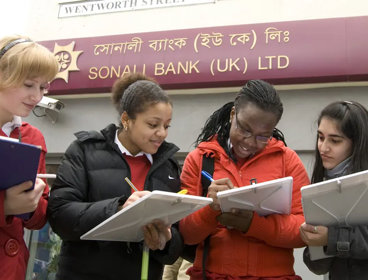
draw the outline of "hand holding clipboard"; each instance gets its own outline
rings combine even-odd
[[[38,146],[20,142],[16,139],[5,137],[0,137],[0,190],[6,190],[6,199],[4,202],[4,210],[7,215],[16,215],[23,219],[27,219],[30,215],[27,213],[34,211],[42,192],[45,187],[45,183],[40,180],[37,183],[37,189],[31,193],[26,191],[31,190],[35,187],[37,173],[41,151],[40,147]]]
[[[38,202],[40,199],[46,186],[45,182],[40,179],[36,179],[35,183],[32,188],[32,182],[28,181],[15,186],[9,188],[5,190],[6,193],[4,201],[4,211],[5,215],[14,215],[24,219],[28,218],[30,213],[34,212],[38,206]]]

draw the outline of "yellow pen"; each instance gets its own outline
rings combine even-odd
[[[182,190],[177,193],[179,194],[187,194],[188,190],[186,189],[182,189]]]

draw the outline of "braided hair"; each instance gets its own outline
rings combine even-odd
[[[217,140],[222,148],[223,148],[230,157],[232,157],[227,142],[229,138],[231,124],[229,119],[232,108],[235,107],[236,112],[247,104],[252,103],[262,110],[274,113],[277,118],[277,122],[280,120],[283,113],[283,106],[279,96],[274,87],[270,84],[262,80],[250,80],[244,85],[236,96],[235,101],[227,103],[213,113],[207,120],[200,134],[195,142],[195,146],[198,146],[201,142],[210,141],[213,137],[217,135]],[[284,142],[286,146],[283,133],[279,130],[276,127],[273,132],[273,137]]]

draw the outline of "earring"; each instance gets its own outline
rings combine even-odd
[[[125,120],[123,123],[122,121],[123,129],[123,130],[127,131],[127,124]]]

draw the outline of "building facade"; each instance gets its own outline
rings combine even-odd
[[[22,5],[27,7],[19,31],[42,43],[57,55],[62,66],[58,77],[51,85],[50,95],[63,103],[65,107],[61,111],[38,109],[38,113],[27,118],[29,122],[41,129],[45,136],[48,149],[47,163],[50,171],[55,170],[64,151],[74,139],[74,133],[80,130],[99,130],[112,122],[117,122],[118,116],[110,100],[109,92],[114,80],[125,73],[136,71],[143,72],[155,78],[170,93],[174,106],[173,120],[169,132],[168,141],[173,142],[181,148],[177,158],[182,161],[190,150],[206,119],[215,109],[232,100],[239,89],[248,79],[264,79],[273,83],[279,92],[284,105],[284,114],[278,126],[285,136],[287,144],[298,153],[310,174],[312,166],[318,114],[325,105],[335,100],[355,100],[368,107],[368,31],[362,26],[368,26],[368,2],[363,0],[320,1],[316,0],[264,0],[260,1],[238,0],[182,0],[60,1],[32,0],[32,4],[20,0],[17,9]],[[302,262],[302,248],[295,252],[295,271],[305,279],[324,279],[310,273]]]

